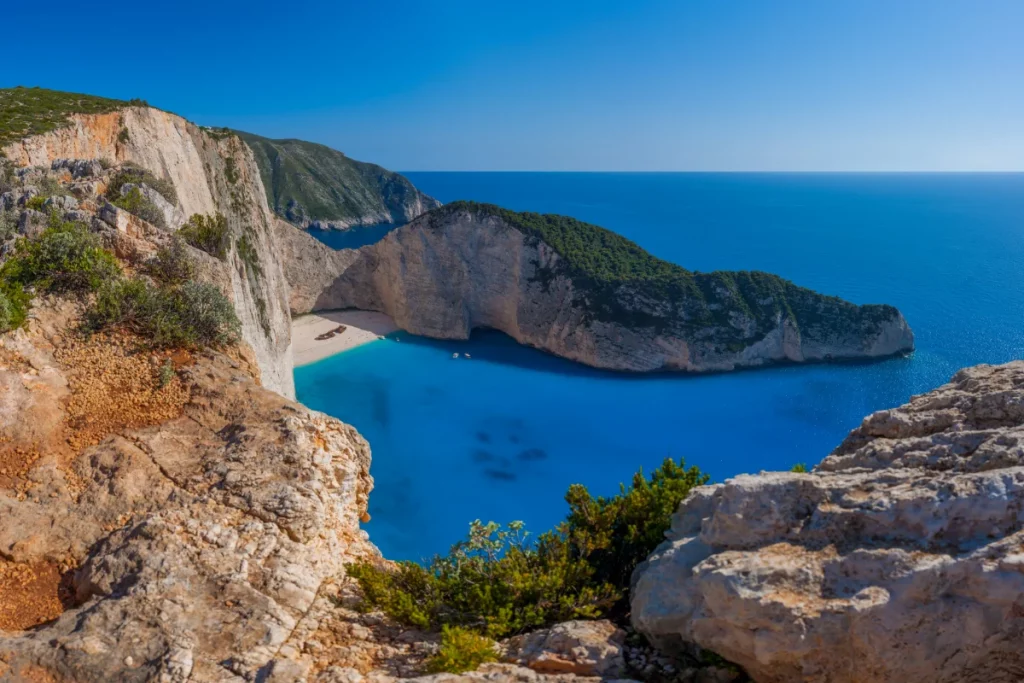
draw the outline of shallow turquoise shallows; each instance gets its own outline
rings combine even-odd
[[[695,270],[756,269],[777,273],[802,285],[860,303],[891,303],[901,309],[915,331],[918,349],[914,356],[870,364],[781,367],[711,376],[630,376],[594,371],[515,344],[498,332],[478,332],[469,342],[434,342],[403,333],[295,370],[299,400],[356,426],[372,445],[376,488],[371,496],[369,534],[389,559],[421,559],[442,551],[465,534],[470,520],[523,521],[538,533],[557,523],[565,514],[564,492],[573,481],[586,484],[594,493],[613,494],[641,465],[648,471],[669,455],[699,466],[718,481],[738,473],[790,468],[794,463],[817,463],[869,412],[897,405],[946,381],[962,366],[1024,358],[1024,175],[847,175],[444,173],[409,173],[419,188],[445,202],[461,198],[493,202],[514,209],[567,214],[618,231],[658,256]]]

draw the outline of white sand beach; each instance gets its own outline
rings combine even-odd
[[[292,335],[294,363],[296,367],[309,364],[335,354],[378,339],[399,329],[390,317],[382,313],[354,310],[320,312],[299,317],[292,321]],[[319,340],[315,338],[330,332],[343,325],[345,330],[327,339]]]

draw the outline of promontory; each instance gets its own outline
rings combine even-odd
[[[654,257],[629,240],[606,229],[563,216],[513,212],[490,204],[457,201],[426,213],[375,244],[357,250],[334,252],[286,224],[278,223],[279,240],[288,253],[284,260],[293,314],[317,310],[352,308],[385,312],[408,332],[433,338],[466,339],[475,327],[500,330],[520,342],[596,368],[631,371],[722,371],[775,363],[878,358],[913,351],[914,335],[901,313],[890,305],[858,305],[803,288],[775,275],[753,271],[698,273]]]

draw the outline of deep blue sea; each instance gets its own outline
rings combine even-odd
[[[697,465],[718,481],[738,473],[790,468],[794,463],[818,463],[868,412],[901,404],[911,396],[945,383],[962,366],[1024,358],[1024,175],[484,173],[408,173],[417,187],[445,202],[461,198],[492,202],[514,209],[566,214],[615,230],[657,255],[694,270],[755,269],[777,273],[799,284],[860,303],[890,303],[900,308],[915,331],[918,349],[913,356],[871,364],[782,367],[710,376],[633,377],[591,370],[515,344],[497,332],[481,332],[467,342],[434,342],[403,333],[295,370],[299,400],[356,426],[372,445],[375,488],[370,500],[369,536],[392,559],[421,559],[445,550],[464,535],[471,520],[523,520],[536,532],[548,529],[566,514],[563,496],[570,483],[581,482],[598,494],[611,494],[642,465],[648,471],[669,456]],[[472,360],[450,358],[454,352],[472,354]]]

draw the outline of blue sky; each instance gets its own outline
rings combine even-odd
[[[46,3],[17,2],[5,8],[5,57],[0,68],[0,85],[37,85],[124,98],[137,97],[206,125],[227,125],[273,137],[296,137],[330,144],[353,157],[408,170],[1024,170],[1024,1],[1011,0],[634,0],[630,2],[501,0],[220,2],[90,4],[52,0]]]

